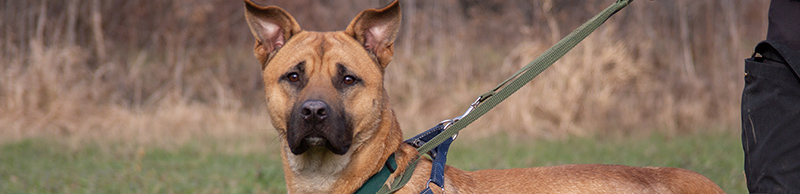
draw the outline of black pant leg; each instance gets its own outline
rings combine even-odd
[[[751,193],[800,193],[800,78],[793,67],[772,46],[762,52],[765,57],[753,57],[745,60],[745,85],[742,96],[742,139],[745,156],[745,170],[748,188]],[[783,52],[788,55],[797,55],[796,51]],[[790,57],[793,61],[800,55]]]

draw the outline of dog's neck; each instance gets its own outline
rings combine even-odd
[[[287,158],[288,165],[291,169],[283,169],[295,175],[291,178],[286,175],[287,182],[291,188],[287,188],[298,193],[324,193],[331,190],[343,171],[350,162],[354,151],[352,149],[343,155],[337,155],[322,147],[315,147],[300,155],[293,155],[291,152],[283,151]]]
[[[284,173],[290,173],[295,176],[285,176],[290,193],[352,193],[364,182],[381,168],[388,157],[397,150],[402,141],[402,132],[392,110],[387,107],[384,111],[383,116],[374,130],[372,134],[361,134],[357,135],[350,150],[343,155],[337,155],[322,147],[313,148],[300,155],[292,154],[287,145],[282,152],[284,163],[291,169],[284,169]],[[349,177],[340,177],[346,173]]]

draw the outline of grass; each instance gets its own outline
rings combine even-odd
[[[3,145],[0,149],[0,189],[3,193],[285,193],[285,189],[279,155],[265,153],[243,154],[233,154],[220,151],[213,151],[198,143],[188,143],[175,149],[143,148],[129,153],[112,151],[99,145],[93,145],[73,150],[62,147],[55,143],[39,140],[25,140],[20,142]]]
[[[215,148],[214,142],[191,141],[175,148],[142,147],[137,149],[123,149],[118,146],[97,144],[73,148],[45,139],[29,139],[0,145],[0,192],[5,193],[286,193],[279,157],[275,142],[267,151],[243,153],[234,153]],[[643,138],[613,139],[581,138],[569,138],[565,140],[527,140],[501,135],[473,140],[463,139],[454,143],[447,164],[466,170],[493,168],[512,168],[555,165],[573,163],[595,163],[622,164],[634,166],[669,166],[689,169],[708,176],[729,193],[745,193],[741,145],[737,135],[729,133],[706,133],[672,138],[658,135]]]

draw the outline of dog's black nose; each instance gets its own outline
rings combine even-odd
[[[328,114],[327,112],[329,108],[325,102],[318,100],[310,100],[303,103],[300,113],[303,119],[307,122],[314,123],[318,123],[322,121],[326,118]]]

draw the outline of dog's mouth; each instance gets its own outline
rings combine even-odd
[[[316,136],[309,136],[303,139],[304,143],[310,146],[326,146],[327,142],[324,138]]]
[[[321,135],[315,134],[311,134],[313,135],[308,135],[298,140],[292,141],[290,139],[289,143],[290,149],[293,154],[298,155],[302,154],[315,147],[325,148],[335,154],[340,155],[344,155],[349,149],[350,145],[350,141],[331,141],[327,138]]]

